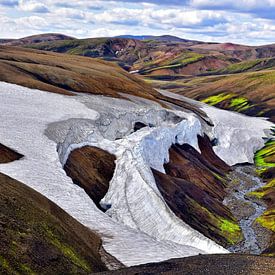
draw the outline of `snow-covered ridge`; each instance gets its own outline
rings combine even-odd
[[[169,156],[168,151],[172,144],[177,142],[178,144],[188,143],[197,148],[197,135],[201,133],[201,126],[199,121],[195,116],[185,114],[185,119],[180,122],[175,124],[171,123],[157,127],[146,127],[122,139],[111,141],[105,138],[94,129],[92,133],[83,137],[83,141],[78,143],[72,143],[75,138],[74,133],[79,137],[79,132],[83,129],[81,124],[74,125],[70,130],[63,144],[66,149],[65,159],[61,162],[66,163],[66,158],[72,150],[82,147],[86,145],[95,146],[116,155],[116,169],[107,194],[101,203],[103,207],[106,206],[111,207],[106,213],[115,220],[132,228],[146,233],[158,240],[173,242],[179,244],[193,246],[202,250],[208,253],[224,253],[227,251],[193,229],[175,216],[166,204],[157,187],[150,167],[165,173],[163,166],[164,162],[169,161]],[[64,151],[61,145],[60,152]]]
[[[83,224],[100,233],[103,239],[105,250],[127,265],[131,265],[193,255],[200,253],[225,253],[226,251],[215,243],[190,227],[176,217],[166,205],[156,186],[150,167],[163,171],[163,163],[168,160],[168,150],[173,142],[188,143],[197,148],[197,134],[202,132],[200,121],[194,115],[181,112],[169,112],[156,105],[132,103],[126,100],[105,98],[97,96],[70,97],[62,96],[5,83],[0,83],[0,142],[24,155],[23,159],[7,164],[0,165],[0,171],[30,186],[53,201]],[[72,183],[71,179],[66,175],[62,167],[72,149],[91,144],[117,155],[116,168],[109,190],[101,204],[111,206],[106,214],[101,212],[83,190]],[[260,132],[251,143],[246,144],[247,140],[241,136],[246,134],[244,125],[241,133],[234,127],[223,132],[219,130],[219,110],[215,109],[211,117],[215,123],[214,136],[217,132],[220,143],[226,135],[231,130],[234,145],[245,146],[247,155],[261,145],[263,130],[269,128],[267,124],[260,126],[263,120],[255,119],[258,123]],[[215,150],[222,148],[227,160],[235,158],[238,160],[242,151],[232,152],[232,148],[221,142]],[[146,127],[132,134],[133,123],[139,121],[155,127]],[[51,139],[47,138],[44,133],[54,123],[48,134]],[[226,116],[220,116],[225,122],[230,113]],[[59,156],[56,150],[58,144],[59,152]]]
[[[212,121],[214,125],[207,134],[213,138],[217,138],[218,142],[217,146],[213,147],[216,154],[228,164],[232,165],[240,163],[254,163],[254,153],[264,146],[265,142],[264,138],[272,137],[270,129],[275,125],[264,118],[256,117],[251,117],[230,111],[222,110],[194,100],[185,97],[180,95],[171,93],[163,90],[158,90],[164,95],[193,104],[204,111]]]
[[[117,221],[99,210],[83,189],[74,184],[64,171],[57,152],[57,143],[47,137],[44,133],[49,124],[69,121],[74,124],[68,126],[71,130],[67,137],[71,136],[80,142],[87,135],[97,141],[97,136],[102,137],[100,132],[92,132],[97,128],[93,128],[100,116],[98,112],[87,108],[78,97],[68,97],[30,89],[6,83],[0,83],[0,111],[1,115],[0,126],[0,142],[26,156],[20,160],[0,165],[0,171],[26,184],[53,201],[81,223],[102,235],[104,249],[127,266],[160,261],[168,259],[196,255],[200,253],[225,252],[225,250],[189,227],[185,227],[184,223],[178,220],[167,225],[172,233],[174,223],[176,228],[181,228],[183,236],[179,243],[170,236],[162,236],[160,233],[158,238],[153,237],[141,231],[137,230]],[[116,142],[101,137],[98,143],[110,148],[115,147]],[[182,126],[178,127],[172,124],[171,130],[169,130],[169,120],[165,122],[168,131],[178,131],[187,122],[181,121]],[[69,129],[60,127],[61,131],[57,130],[56,139],[64,140],[63,132]],[[153,190],[149,185],[147,189],[151,189],[148,194],[156,198],[158,189]],[[193,240],[189,245],[184,244],[184,237]],[[150,205],[154,205],[154,209],[159,211],[155,201]],[[81,126],[78,131],[74,131],[76,125]],[[142,177],[137,172],[131,176]],[[157,215],[162,217],[164,209]],[[148,171],[147,163],[142,163]],[[131,141],[126,140],[124,147]],[[150,133],[153,128],[146,128]],[[127,148],[124,154],[130,153]],[[119,147],[124,151],[123,144]],[[174,216],[167,210],[169,214],[164,215]],[[102,97],[99,101],[102,107]],[[96,98],[91,97],[94,103]],[[158,201],[163,199],[159,196]],[[141,210],[138,215],[142,215]],[[153,233],[157,236],[158,232]],[[162,219],[157,221],[161,223]]]

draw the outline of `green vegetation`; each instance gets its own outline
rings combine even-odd
[[[254,105],[250,104],[247,98],[238,96],[234,93],[219,93],[221,94],[213,95],[201,100],[203,102],[212,106],[219,105],[217,104],[223,103],[227,108],[225,109],[229,109],[238,112],[243,112],[251,108],[256,105]]]
[[[249,104],[248,100],[246,98],[242,97],[235,97],[237,98],[232,98],[229,106],[232,110],[239,112],[245,111],[246,110],[254,106],[250,104]]]
[[[51,243],[64,254],[65,258],[66,257],[77,266],[81,268],[87,272],[91,272],[91,268],[90,268],[88,263],[77,254],[73,248],[68,245],[67,245],[60,240],[59,239],[53,232],[51,229],[46,226],[44,226],[44,228]]]
[[[243,238],[242,230],[239,226],[237,221],[232,217],[232,219],[223,217],[216,214],[211,211],[194,200],[192,200],[190,207],[196,210],[194,213],[199,213],[199,216],[207,221],[205,224],[207,232],[202,232],[207,236],[211,232],[213,233],[209,236],[215,236],[217,242],[226,245],[230,244],[231,245],[240,242]]]
[[[82,55],[86,56],[97,57],[99,54],[97,48],[105,43],[106,43],[107,39],[105,38],[97,38],[93,39],[86,39],[70,40],[66,40],[47,42],[40,43],[29,45],[26,46],[26,47],[43,50],[49,51],[53,51],[57,52],[66,53],[74,55]]]
[[[273,209],[265,211],[265,213],[260,216],[255,220],[264,227],[274,232],[275,232],[275,209]]]
[[[247,195],[254,197],[258,199],[263,199],[268,202],[269,207],[263,214],[256,219],[256,223],[257,222],[264,227],[274,232],[275,232],[275,218],[274,197],[275,181],[274,176],[266,185],[261,188],[250,193]],[[275,166],[275,140],[269,140],[262,149],[256,152],[254,159],[255,163],[258,168],[258,174],[263,177],[267,172],[272,174],[272,170]]]
[[[272,179],[270,182],[261,188],[258,189],[247,194],[248,196],[258,198],[256,199],[261,199],[269,192],[270,188],[275,188],[275,179]]]
[[[246,82],[251,84],[251,80],[252,82],[254,80],[258,85],[263,84],[265,85],[270,84],[275,84],[275,71],[265,71],[263,72],[258,72],[247,74],[246,78]]]
[[[232,64],[225,68],[221,70],[215,71],[217,73],[237,73],[246,71],[254,67],[263,61],[264,60],[258,59],[254,60],[253,60],[236,63]]]
[[[5,270],[5,272],[7,272],[9,274],[14,274],[14,273],[7,259],[5,259],[1,254],[0,257],[0,268],[1,266],[0,270],[1,272],[1,269]]]
[[[238,239],[239,241],[241,229],[239,225],[237,223],[233,223],[232,221],[225,219],[222,218],[220,221],[219,226],[222,232],[223,232],[228,236],[230,236],[231,237],[227,239],[233,244],[234,242],[235,244]]]
[[[189,64],[197,62],[203,59],[205,56],[203,55],[191,52],[186,53],[182,54],[181,55],[171,60],[170,58],[169,60],[156,65],[155,64],[156,67],[151,68],[143,70],[142,72],[143,74],[150,73],[154,71],[165,69],[171,69],[183,67]],[[150,65],[152,65],[156,62],[150,62]],[[146,65],[148,66],[148,62]]]
[[[260,172],[261,171],[262,172],[267,169],[271,167],[275,167],[275,140],[271,140],[267,142],[266,142],[265,146],[261,149],[255,153],[254,161],[255,161],[256,166],[261,168]]]
[[[25,275],[42,274],[88,274],[107,270],[101,259],[98,250],[100,246],[100,241],[99,237],[88,230],[73,219],[54,204],[31,189],[18,182],[15,181],[0,173],[0,194],[1,224],[0,237],[1,241],[0,252],[0,274],[21,274]]]
[[[212,106],[217,105],[217,104],[222,102],[223,101],[230,99],[232,99],[232,97],[235,97],[235,94],[231,94],[221,93],[222,94],[218,94],[216,95],[210,96],[202,100],[201,101]]]
[[[24,274],[31,275],[35,275],[36,273],[32,271],[30,267],[26,264],[21,264],[21,270]]]

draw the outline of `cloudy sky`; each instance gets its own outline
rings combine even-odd
[[[61,33],[81,38],[86,37],[93,37],[112,36],[128,34],[137,35],[160,35],[165,34],[174,35],[185,38],[207,41],[230,42],[254,45],[275,43],[275,0],[147,0],[43,0],[0,0],[0,38],[18,38],[34,34],[49,32]]]

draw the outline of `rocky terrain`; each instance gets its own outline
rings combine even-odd
[[[129,275],[158,274],[178,274],[176,275],[185,274],[199,275],[210,274],[216,275],[223,274],[236,274],[253,275],[260,274],[267,275],[274,274],[274,269],[275,259],[245,255],[235,254],[237,255],[232,254],[228,255],[204,255],[191,257],[180,259],[174,259],[160,263],[147,264],[141,266],[128,268],[110,272],[103,272],[99,274],[116,274]]]
[[[153,38],[153,42],[128,38],[81,40],[53,35],[45,35],[41,43],[38,37],[23,46],[39,48],[66,44],[63,53],[52,53],[55,49],[47,47],[48,52],[5,45],[0,46],[0,110],[2,118],[0,122],[0,180],[1,190],[0,203],[3,210],[1,222],[1,238],[7,242],[2,246],[0,264],[2,273],[39,273],[43,270],[59,273],[81,274],[118,269],[125,266],[131,268],[117,271],[122,274],[153,272],[182,272],[195,275],[202,266],[212,274],[223,268],[228,273],[258,274],[260,268],[263,275],[275,272],[272,257],[227,254],[232,246],[246,243],[249,239],[246,229],[240,221],[251,216],[251,222],[262,232],[267,231],[270,238],[262,243],[256,254],[274,256],[274,145],[272,128],[274,120],[273,71],[248,72],[225,76],[206,76],[195,78],[160,79],[154,74],[156,58],[152,67],[143,64],[144,76],[137,76],[129,73],[112,62],[105,61],[107,55],[103,54],[101,59],[94,59],[79,52],[70,52],[66,47],[74,43],[90,47],[91,43],[97,43],[96,48],[116,54],[110,60],[128,65],[128,70],[137,69],[141,72],[139,67],[151,47],[150,54],[155,55],[155,47],[161,51],[159,65],[167,61],[167,52],[174,58],[181,52],[185,61],[177,60],[184,69],[188,63],[207,62],[217,58],[216,53],[208,57],[197,57],[208,51],[219,51],[223,55],[222,62],[230,64],[229,58],[244,59],[244,51],[258,58],[269,58],[268,54],[261,56],[261,50],[245,46],[202,43],[195,41],[175,41],[172,37]],[[254,216],[248,213],[241,219],[231,206],[224,202],[234,192],[230,188],[230,176],[235,170],[234,164],[254,164],[258,167],[254,176],[262,177],[261,186],[254,179],[249,182],[258,189],[248,188],[243,197],[254,203],[256,197],[263,205],[263,211]],[[138,61],[132,58],[133,48],[140,57]],[[251,254],[253,249],[237,251]],[[231,96],[222,89],[230,89]],[[215,105],[226,110],[222,110],[208,105]],[[254,116],[267,116],[269,120]],[[151,84],[160,89],[155,91]],[[236,174],[239,181],[243,178]],[[167,261],[172,258],[184,258]]]

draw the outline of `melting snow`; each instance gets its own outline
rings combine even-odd
[[[22,160],[0,165],[0,171],[30,186],[57,204],[76,219],[102,236],[104,248],[127,266],[165,260],[170,258],[194,255],[201,253],[226,253],[227,251],[186,224],[175,216],[167,206],[156,186],[150,167],[163,172],[163,163],[169,159],[168,150],[173,142],[188,143],[198,149],[196,136],[203,131],[200,122],[194,115],[178,111],[168,112],[155,104],[149,105],[148,102],[144,105],[119,99],[112,100],[99,96],[73,97],[53,94],[0,82],[0,142],[16,150],[25,156]],[[211,134],[219,139],[219,144],[215,148],[216,153],[229,164],[246,161],[252,161],[253,152],[263,145],[264,129],[270,128],[270,123],[258,118],[250,118],[197,103],[206,112],[215,124]],[[102,205],[112,205],[106,214],[100,211],[81,188],[73,184],[71,179],[66,176],[62,166],[71,150],[86,145],[93,145],[115,154],[117,158],[115,173],[108,192],[102,201]],[[71,127],[57,130],[60,140],[58,155],[57,143],[45,136],[44,132],[49,124],[70,120]],[[137,132],[131,133],[132,126],[136,120],[156,126],[143,128]],[[85,101],[92,99],[93,104]]]
[[[161,126],[152,129],[148,127],[144,130],[136,133],[120,141],[111,141],[103,138],[97,139],[102,136],[92,128],[84,129],[90,136],[86,143],[96,142],[100,147],[114,151],[122,159],[117,161],[116,173],[111,183],[111,189],[104,201],[112,200],[113,212],[117,209],[116,214],[110,212],[114,219],[99,210],[85,192],[79,187],[73,184],[71,179],[65,174],[56,149],[58,145],[43,134],[49,123],[76,118],[94,120],[99,119],[99,113],[88,108],[78,101],[78,97],[71,97],[34,90],[11,84],[0,82],[0,142],[16,150],[25,156],[22,160],[0,165],[0,171],[28,185],[54,202],[83,224],[102,235],[104,248],[127,266],[159,261],[171,258],[195,255],[199,253],[221,253],[226,251],[175,217],[167,207],[156,188],[148,164],[161,170],[161,160],[166,159],[169,146],[175,141],[175,134],[183,141],[190,141],[195,146],[195,135],[199,130],[199,125],[196,119],[191,116],[177,125],[167,123],[162,131]],[[153,142],[157,145],[163,142],[167,148],[160,150],[158,157],[147,154]],[[116,184],[120,184],[117,188],[125,188],[126,195],[120,205],[116,196]],[[138,221],[127,220],[131,212]],[[71,131],[67,137],[77,135],[77,131]],[[135,160],[132,153],[141,158]],[[125,219],[121,217],[125,208]],[[158,147],[154,147],[155,154]],[[117,195],[122,196],[120,191]]]

